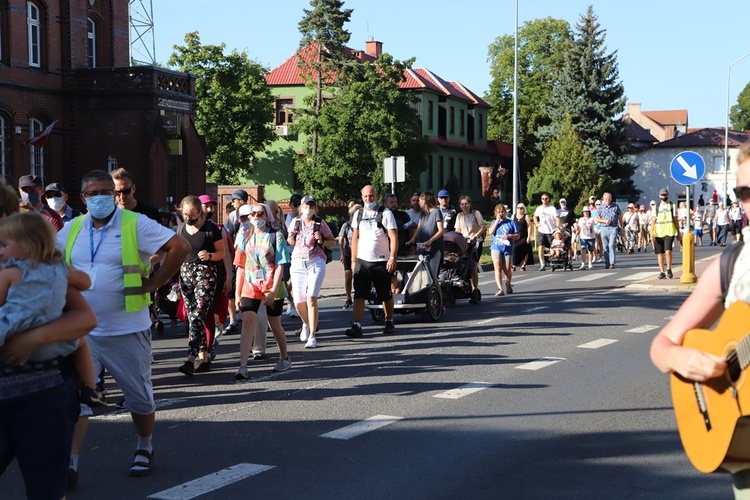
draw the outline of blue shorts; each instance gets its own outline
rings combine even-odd
[[[595,239],[586,239],[580,238],[579,240],[580,250],[584,250],[588,251],[593,252],[595,248]]]
[[[694,230],[694,234],[697,238],[698,237],[702,238],[703,234],[703,232],[702,228],[695,228]]]

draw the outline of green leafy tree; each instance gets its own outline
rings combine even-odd
[[[252,173],[252,164],[260,152],[276,138],[272,126],[274,99],[264,79],[267,69],[249,59],[245,51],[224,54],[225,45],[202,45],[197,31],[185,34],[185,46],[174,46],[174,51],[168,62],[170,66],[195,75],[196,111],[196,129],[204,138],[208,147],[207,162],[207,172],[211,181],[228,184],[237,183],[239,179]]]
[[[559,131],[559,135],[549,142],[540,165],[529,179],[527,186],[527,199],[529,203],[538,203],[541,194],[545,192],[550,193],[554,200],[565,197],[569,207],[578,207],[593,194],[600,194],[602,187],[602,179],[599,175],[591,155],[574,128],[569,115],[562,122]]]
[[[750,130],[750,84],[749,82],[738,96],[737,104],[731,107],[729,118],[730,118],[731,128],[735,130]]]
[[[344,25],[350,20],[352,9],[343,9],[344,2],[340,0],[310,0],[311,10],[303,9],[304,15],[302,19],[298,24],[299,30],[302,35],[298,51],[301,73],[307,80],[309,85],[315,89],[314,97],[307,103],[316,123],[316,127],[311,128],[312,144],[311,152],[314,157],[318,150],[318,136],[319,132],[317,124],[323,104],[323,97],[324,87],[342,79],[344,70],[347,65],[347,59],[345,53],[345,48],[350,38],[350,32],[344,29]],[[315,54],[311,57],[304,57],[303,51],[315,42]]]
[[[636,167],[627,157],[626,125],[620,116],[625,106],[624,88],[619,79],[616,52],[606,53],[605,32],[600,26],[591,6],[576,26],[573,42],[565,55],[565,66],[547,107],[552,123],[539,129],[537,135],[543,148],[558,135],[566,116],[570,116],[574,128],[586,147],[603,179],[603,189],[635,200],[639,193],[631,179]]]
[[[372,183],[382,194],[390,189],[382,183],[382,160],[389,156],[406,156],[406,183],[399,185],[400,189],[408,190],[416,185],[420,174],[426,167],[426,156],[429,150],[426,139],[420,135],[418,115],[414,107],[416,97],[412,93],[400,91],[398,85],[404,78],[404,71],[413,61],[395,62],[390,55],[384,54],[374,63],[368,62],[353,68],[347,81],[332,90],[331,98],[326,100],[316,124],[311,115],[303,115],[297,122],[300,131],[308,134],[313,127],[319,126],[320,134],[317,155],[308,154],[294,166],[301,182],[311,187],[314,193],[324,199],[358,199],[362,186]],[[318,168],[311,168],[314,162]]]
[[[518,137],[520,164],[528,171],[539,164],[540,155],[535,134],[539,127],[551,123],[546,108],[553,91],[553,87],[564,67],[565,61],[564,55],[572,40],[571,30],[567,21],[549,18],[526,21],[519,30],[518,67]],[[499,36],[489,47],[488,56],[492,80],[485,98],[492,106],[488,118],[488,137],[508,142],[513,142],[514,35]]]

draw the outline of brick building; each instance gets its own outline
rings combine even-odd
[[[205,147],[194,126],[194,83],[191,75],[148,66],[129,67],[129,6],[126,0],[61,0],[53,2],[42,0],[0,0],[0,173],[15,185],[19,176],[30,173],[41,176],[45,183],[62,182],[72,194],[79,193],[81,175],[95,168],[106,170],[124,167],[132,173],[138,188],[138,198],[158,207],[189,194],[202,194],[205,190]],[[28,140],[40,135],[53,124],[50,135],[35,145]]]

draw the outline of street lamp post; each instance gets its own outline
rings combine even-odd
[[[518,61],[518,0],[515,0],[515,24],[514,47],[514,76],[513,99],[513,187],[512,191],[513,203],[513,213],[515,213],[515,208],[518,204],[519,200],[519,175],[518,152]]]
[[[726,102],[726,116],[724,148],[724,168],[723,191],[723,198],[721,201],[725,206],[728,194],[728,175],[729,165],[728,140],[729,121],[730,101],[730,84],[731,70],[732,66],[738,63],[750,55],[750,53],[747,53],[728,65]]]

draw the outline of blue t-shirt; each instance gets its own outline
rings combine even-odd
[[[507,239],[507,235],[512,234],[518,234],[518,229],[516,223],[511,219],[506,218],[498,222],[493,233],[491,249],[507,255],[511,255],[513,251],[513,244],[511,240]]]

